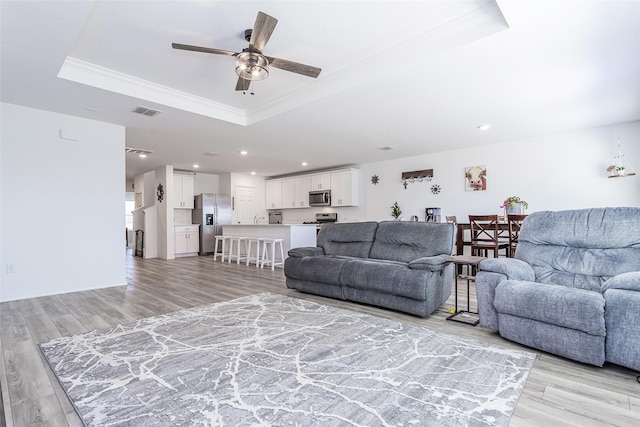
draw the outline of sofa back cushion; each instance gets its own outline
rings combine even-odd
[[[325,255],[339,255],[366,258],[368,257],[378,224],[377,222],[359,222],[357,223],[331,223],[323,225],[318,235],[317,242],[318,246],[323,248]]]
[[[379,223],[369,257],[375,259],[393,260],[407,263],[418,258],[445,254],[450,255],[453,251],[455,232],[455,225],[446,223],[410,222],[396,221],[384,221]]]
[[[515,257],[524,261],[531,265],[535,272],[537,282],[553,284],[596,291],[600,291],[600,285],[612,276],[631,271],[640,271],[640,208],[615,207],[560,211],[548,211],[534,212],[526,218],[521,231]]]

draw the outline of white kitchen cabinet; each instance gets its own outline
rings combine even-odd
[[[295,178],[283,178],[282,181],[282,187],[281,185],[282,193],[282,208],[296,208],[295,191]]]
[[[195,254],[199,252],[199,225],[178,225],[174,227],[175,231],[174,240],[174,254],[178,256],[182,255]]]
[[[320,174],[316,174],[310,175],[310,191],[323,190],[331,190],[331,173],[322,173]]]
[[[349,169],[331,172],[331,206],[358,206],[358,182],[359,170],[351,168]]]
[[[296,208],[305,208],[309,207],[309,197],[310,185],[311,178],[308,174],[304,176],[295,177],[295,181],[294,190],[295,194],[294,199],[294,203]]]
[[[191,175],[174,174],[174,189],[173,204],[174,208],[190,209],[194,209],[194,177]]]
[[[272,180],[265,181],[265,205],[266,209],[282,209],[282,179],[276,179]]]
[[[292,208],[304,208],[309,207],[309,198],[310,176],[306,175],[302,176],[298,176],[289,178],[283,178],[281,181],[281,187],[282,201],[281,208],[285,209]]]

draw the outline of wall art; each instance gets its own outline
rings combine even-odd
[[[487,189],[486,176],[487,169],[485,165],[475,165],[477,166],[465,167],[465,191],[483,191]]]

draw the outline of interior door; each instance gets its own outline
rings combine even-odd
[[[234,215],[235,219],[235,223],[244,224],[253,224],[255,215],[259,213],[256,198],[256,187],[240,186],[236,186],[236,191],[235,210]]]

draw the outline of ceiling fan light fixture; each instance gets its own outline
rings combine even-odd
[[[269,74],[268,68],[269,62],[263,55],[255,52],[246,51],[238,54],[236,58],[236,74],[240,77],[246,80],[257,81],[266,79]]]

